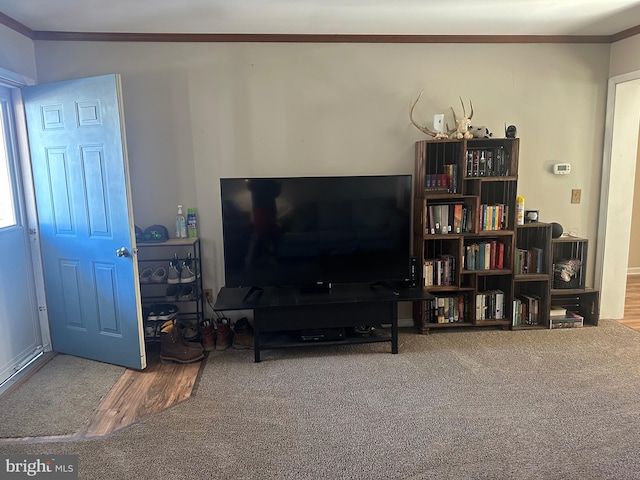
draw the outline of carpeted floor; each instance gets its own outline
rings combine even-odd
[[[105,439],[68,443],[0,445],[0,454],[29,453],[79,453],[81,479],[370,479],[640,479],[640,400],[640,334],[614,321],[601,320],[600,326],[569,330],[510,331],[488,330],[438,332],[427,336],[404,332],[400,335],[400,355],[391,355],[386,344],[265,351],[262,364],[254,364],[252,350],[212,352],[202,372],[194,398]]]
[[[0,438],[8,438],[34,436],[65,435],[76,433],[90,417],[103,398],[124,372],[124,368],[71,356],[59,354],[55,356],[24,384],[0,400]]]

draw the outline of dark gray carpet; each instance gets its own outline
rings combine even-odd
[[[509,331],[489,330],[436,332],[430,335],[400,334],[400,355],[391,355],[386,344],[265,351],[262,364],[253,364],[253,351],[228,351],[211,353],[200,379],[194,398],[106,439],[58,444],[0,445],[0,453],[77,453],[80,457],[80,479],[207,479],[552,479],[640,479],[640,395],[640,334],[614,321],[601,321],[601,326],[570,330]]]
[[[89,418],[102,399],[125,371],[124,368],[71,356],[58,354],[16,390],[0,399],[0,438],[34,436],[63,435],[76,433]]]

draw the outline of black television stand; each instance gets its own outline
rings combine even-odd
[[[258,301],[257,300],[264,291],[263,287],[259,287],[251,286],[243,298],[243,301],[248,301],[250,297],[251,298],[254,293],[256,294],[256,297],[254,301]]]
[[[248,302],[245,288],[222,288],[218,294],[214,309],[221,312],[237,310],[253,310],[254,350],[254,360],[259,363],[262,350],[297,346],[330,345],[381,342],[391,342],[391,353],[398,354],[398,334],[397,303],[403,301],[427,300],[434,297],[423,289],[410,289],[400,285],[388,288],[371,288],[371,284],[334,284],[329,292],[305,294],[296,287],[264,287],[261,294]],[[355,337],[319,342],[304,341],[300,332],[304,330],[317,329],[337,329],[379,324],[391,325],[390,336]]]
[[[391,286],[388,282],[384,281],[377,281],[370,284],[370,288],[374,289],[377,287],[382,287],[382,288],[387,290],[394,295],[399,295],[399,291],[398,291]]]
[[[318,282],[311,284],[305,284],[300,286],[299,289],[301,294],[327,294],[331,292],[332,287],[332,283],[328,282]]]

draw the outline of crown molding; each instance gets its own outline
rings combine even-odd
[[[249,42],[256,43],[437,43],[441,44],[446,43],[563,43],[611,43],[611,36],[559,35],[416,35],[348,34],[192,34],[170,33],[124,33],[102,32],[70,32],[34,31],[33,40],[61,41],[96,41],[119,42],[194,42],[227,43]]]
[[[640,25],[633,27],[615,34],[611,36],[611,43],[612,43],[640,34]]]
[[[33,39],[34,31],[17,21],[1,12],[0,13],[0,23],[27,37]]]
[[[640,33],[640,25],[611,35],[443,35],[361,34],[235,34],[149,33],[84,32],[35,31],[1,12],[0,13],[0,23],[33,40],[60,41],[144,42],[166,42],[253,43],[420,43],[424,44],[435,43],[441,44],[448,43],[486,43],[496,44],[505,43],[576,43],[589,44],[598,43],[603,44],[616,42]]]

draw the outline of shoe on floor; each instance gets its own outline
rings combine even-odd
[[[190,346],[181,338],[178,329],[173,322],[167,322],[162,326],[161,337],[161,342],[160,357],[163,362],[192,363],[200,360],[204,358],[204,352],[201,345],[197,348]]]
[[[243,317],[235,322],[233,330],[233,349],[254,349],[254,343],[253,330],[249,323],[247,318]]]
[[[228,318],[221,318],[216,320],[215,326],[216,334],[216,344],[215,346],[216,350],[220,351],[228,349],[232,344],[232,338],[233,334]]]

